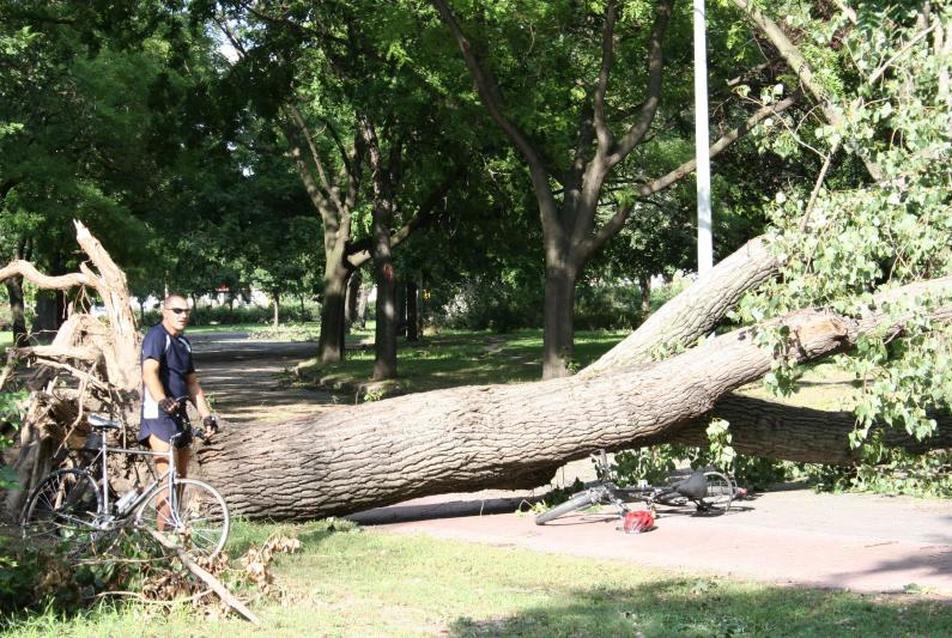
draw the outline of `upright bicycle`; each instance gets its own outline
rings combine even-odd
[[[112,546],[121,530],[153,529],[193,557],[214,557],[224,548],[230,528],[230,519],[226,503],[218,491],[203,481],[179,477],[175,463],[176,444],[193,436],[204,437],[187,423],[181,432],[173,436],[168,452],[110,447],[107,443],[107,432],[120,429],[120,423],[98,415],[90,415],[87,420],[98,439],[98,452],[86,468],[56,470],[43,479],[27,500],[21,521],[24,536],[38,542],[64,543],[73,554],[100,553]],[[116,453],[128,455],[167,457],[168,470],[143,487],[136,486],[118,497],[111,488],[108,457]]]
[[[612,470],[604,449],[590,455],[596,469],[597,482],[582,491],[575,493],[566,501],[536,516],[535,524],[542,525],[570,512],[598,505],[613,505],[621,517],[631,510],[628,503],[641,502],[652,512],[657,504],[679,507],[692,504],[698,513],[704,515],[721,514],[729,509],[735,494],[735,487],[729,477],[717,471],[694,471],[686,478],[665,486],[620,487],[615,483]]]

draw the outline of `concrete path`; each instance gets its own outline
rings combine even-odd
[[[494,493],[427,498],[359,514],[352,518],[394,533],[421,533],[446,538],[605,559],[620,559],[627,562],[694,573],[703,572],[781,584],[794,584],[868,592],[897,592],[918,590],[952,601],[952,502],[851,494],[845,495],[816,494],[807,488],[766,493],[736,504],[729,512],[719,517],[700,517],[673,512],[660,516],[654,531],[632,536],[617,530],[618,519],[610,515],[572,514],[542,526],[535,525],[532,516],[512,513],[513,496]],[[499,502],[509,513],[492,513]],[[422,515],[432,517],[424,520],[400,520]],[[456,516],[438,518],[441,509]]]
[[[300,361],[316,356],[317,344],[310,342],[279,342],[248,339],[245,333],[200,333],[189,337],[193,344],[196,365],[203,388],[214,398],[214,408],[228,423],[240,425],[273,423],[297,416],[313,415],[338,403],[342,399],[332,393],[320,390],[292,387],[282,377],[288,369]]]

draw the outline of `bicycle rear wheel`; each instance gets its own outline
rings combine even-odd
[[[67,546],[70,554],[96,553],[106,534],[97,524],[102,502],[102,496],[92,476],[84,470],[69,469],[56,471],[47,476],[34,490],[27,502],[21,522],[23,536],[39,543],[61,543]]]
[[[734,487],[733,483],[727,475],[714,471],[708,471],[704,473],[707,484],[706,492],[703,498],[696,502],[698,511],[711,514],[716,514],[725,512],[730,509],[734,495]]]
[[[598,500],[591,491],[587,490],[575,494],[568,500],[536,516],[535,521],[536,525],[542,525],[558,517],[573,511],[596,504]]]
[[[175,541],[192,557],[214,557],[223,549],[230,529],[230,517],[224,499],[216,489],[204,482],[192,479],[181,479],[176,481],[176,495],[173,508],[168,498],[168,489],[166,485],[156,486],[136,513],[136,525],[153,529],[164,534],[173,536]]]

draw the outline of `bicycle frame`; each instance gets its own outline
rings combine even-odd
[[[150,450],[110,447],[107,442],[106,430],[113,426],[114,422],[99,418],[100,427],[93,426],[98,430],[100,437],[99,451],[88,465],[92,466],[101,461],[101,481],[99,487],[101,495],[101,511],[97,512],[97,518],[108,525],[114,520],[120,521],[131,517],[147,499],[166,481],[169,494],[169,512],[172,517],[177,517],[176,500],[178,496],[176,486],[178,475],[176,465],[176,448],[174,444],[176,438],[183,435],[185,431],[174,435],[170,441],[170,449],[166,452],[157,452]],[[116,512],[114,518],[110,510],[109,493],[109,477],[108,458],[109,452],[135,456],[167,457],[168,469],[160,476],[154,478],[129,505],[124,512]],[[180,522],[172,520],[173,524]]]
[[[618,508],[622,515],[631,511],[627,504],[632,501],[639,501],[645,503],[650,510],[654,510],[655,504],[671,505],[671,500],[682,498],[695,503],[700,509],[701,500],[680,491],[677,485],[669,485],[659,486],[647,485],[636,487],[621,487],[616,484],[614,475],[605,450],[601,449],[589,455],[595,467],[597,484],[586,489],[593,503],[601,502],[613,505]]]

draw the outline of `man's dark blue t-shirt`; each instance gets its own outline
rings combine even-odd
[[[176,399],[188,396],[186,376],[195,371],[192,360],[191,345],[187,338],[181,334],[176,337],[171,336],[160,323],[152,327],[147,333],[143,342],[140,363],[148,359],[154,359],[159,362],[159,377],[167,397]],[[142,387],[142,419],[162,419],[166,416],[146,387]]]

